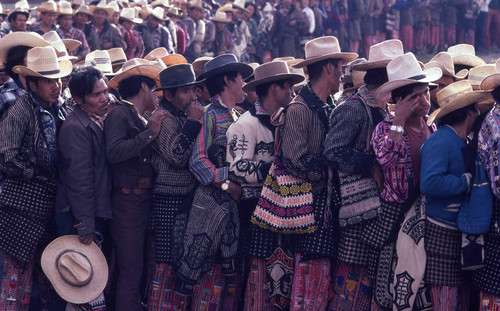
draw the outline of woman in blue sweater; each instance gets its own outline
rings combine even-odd
[[[477,103],[482,102],[489,97],[486,93],[479,91],[473,91],[468,81],[464,80],[451,84],[437,94],[439,107],[430,117],[428,122],[432,123],[435,119],[440,118],[442,126],[438,131],[431,135],[423,145],[420,152],[422,165],[420,179],[420,187],[422,194],[427,195],[426,206],[426,221],[425,246],[427,257],[425,276],[425,283],[430,286],[433,305],[435,310],[458,310],[459,301],[466,301],[459,298],[459,288],[464,285],[464,279],[461,270],[460,256],[461,244],[461,232],[457,229],[456,220],[459,208],[472,182],[470,170],[473,165],[464,159],[474,159],[474,153],[473,148],[467,148],[469,141],[467,136],[471,131],[475,120],[479,114]]]

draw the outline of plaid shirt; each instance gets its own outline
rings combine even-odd
[[[10,77],[0,88],[0,116],[20,97],[27,92],[17,83]]]
[[[46,33],[42,28],[41,30],[40,24],[41,26],[41,22],[37,22],[30,27],[28,27],[28,30],[34,32],[39,33],[37,34],[44,35]],[[51,30],[57,31],[57,28],[55,24],[53,24],[50,29],[49,31],[53,31]]]
[[[57,32],[61,38],[62,39],[72,39],[80,41],[82,43],[79,47],[74,50],[67,52],[72,56],[81,56],[83,59],[90,52],[90,48],[85,36],[83,32],[80,30],[76,28],[72,27],[70,27],[70,29],[66,32],[61,29],[62,28],[57,28]]]

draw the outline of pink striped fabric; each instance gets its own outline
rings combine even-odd
[[[500,311],[500,297],[485,293],[481,291],[480,294],[480,311]]]
[[[179,295],[174,292],[175,270],[173,266],[166,263],[162,264],[156,264],[154,268],[154,274],[150,289],[148,300],[148,311],[154,311],[167,310],[182,311],[186,310],[188,305],[188,297]]]
[[[458,310],[458,301],[459,289],[458,287],[440,286],[431,286],[430,290],[433,307],[433,311],[441,311]]]
[[[265,284],[266,280],[266,260],[263,258],[253,258],[251,264],[250,271],[248,279],[246,286],[244,304],[244,311],[253,311],[270,310],[270,303],[269,290]]]

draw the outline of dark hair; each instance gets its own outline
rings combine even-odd
[[[255,4],[255,3],[248,1],[247,1],[244,6],[245,8],[245,9],[250,6],[253,6],[254,7],[254,11],[258,10],[257,9],[256,5]],[[255,12],[254,13],[255,15]]]
[[[267,96],[268,94],[269,88],[274,84],[278,85],[281,89],[283,89],[286,81],[290,81],[288,80],[278,80],[280,81],[275,81],[262,84],[258,85],[255,87],[255,91],[257,95],[261,100]]]
[[[169,91],[169,93],[173,96],[171,97],[175,97],[176,94],[178,89],[180,88],[177,87],[173,87],[175,88],[169,88],[164,90],[165,93],[165,91]]]
[[[456,74],[457,73],[462,70],[465,69],[469,70],[469,69],[473,68],[472,66],[461,64],[454,64],[454,69]]]
[[[451,112],[442,117],[440,123],[442,125],[451,125],[449,126],[457,125],[462,123],[466,120],[468,111],[475,111],[476,109],[475,104],[471,104]]]
[[[121,97],[126,100],[138,94],[142,86],[142,83],[146,83],[147,87],[153,88],[156,86],[156,82],[151,78],[144,76],[137,75],[130,77],[119,82],[118,89]]]
[[[12,12],[8,17],[8,22],[11,23],[11,20],[16,20],[18,15],[25,15],[27,20],[29,19],[29,14],[24,12]]]
[[[212,97],[223,92],[224,90],[224,86],[228,86],[227,85],[224,79],[227,75],[228,80],[232,81],[236,81],[235,80],[239,72],[233,71],[229,72],[225,72],[214,76],[209,78],[205,82],[210,95],[210,97]]]
[[[500,104],[500,86],[497,86],[493,91],[492,89],[491,93],[496,103]]]
[[[397,88],[391,91],[391,96],[394,103],[396,103],[399,97],[400,98],[404,98],[413,92],[415,87],[417,87],[423,85],[427,85],[427,83],[421,83],[415,82],[417,83],[414,83]]]
[[[29,92],[33,92],[33,90],[31,90],[30,83],[31,82],[35,83],[38,87],[38,82],[44,78],[32,76],[26,76],[26,87]]]
[[[388,81],[388,77],[386,68],[385,67],[383,68],[376,68],[367,70],[363,80],[365,84],[370,85],[377,87],[381,86]]]
[[[26,56],[28,51],[32,48],[31,47],[25,46],[19,45],[21,46],[15,46],[9,49],[7,53],[5,63],[4,61],[5,69],[5,73],[14,79],[18,77],[18,74],[14,73],[12,70],[12,68],[18,65],[22,65],[24,64],[24,60]]]
[[[73,97],[77,97],[84,100],[85,96],[91,94],[94,88],[97,81],[104,78],[103,73],[98,69],[92,66],[85,66],[79,68],[72,73],[69,78],[68,86]]]
[[[311,64],[307,66],[307,71],[309,75],[309,80],[312,81],[316,80],[320,78],[324,67],[325,66],[330,63],[334,65],[336,67],[338,67],[339,59],[327,59]]]

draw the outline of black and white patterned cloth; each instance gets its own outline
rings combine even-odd
[[[381,199],[381,205],[382,207],[378,217],[366,224],[361,238],[371,247],[377,249],[381,249],[382,247],[395,240],[401,224],[404,218],[406,204],[403,204],[395,202],[388,202]]]
[[[461,232],[457,230],[448,229],[426,220],[425,229],[425,248],[427,257],[426,268],[424,279],[427,284],[442,286],[447,286],[454,287],[463,285],[464,281],[464,276],[461,267],[460,257],[461,251]]]
[[[364,228],[366,223],[361,224],[357,224],[349,227],[343,227],[339,228],[339,242],[337,258],[340,261],[349,264],[354,264],[364,266],[368,265],[369,257],[369,246],[361,239]]]

